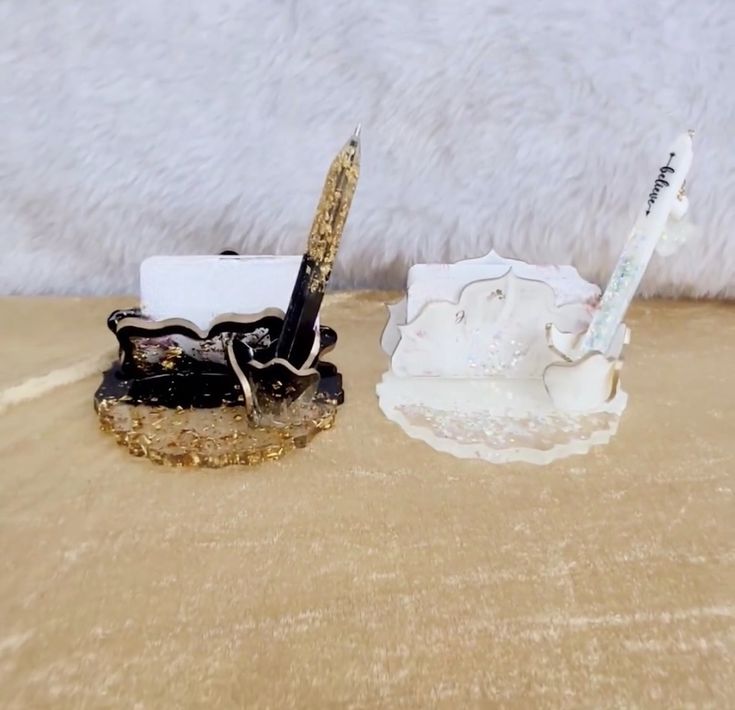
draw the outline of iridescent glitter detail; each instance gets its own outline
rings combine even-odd
[[[601,431],[611,430],[617,425],[618,415],[610,412],[601,412],[575,415],[558,411],[547,411],[542,413],[444,410],[425,405],[406,404],[397,406],[396,410],[404,417],[409,426],[422,429],[436,437],[470,447],[476,447],[501,453],[514,449],[530,449],[536,451],[546,451],[589,439]]]
[[[481,376],[485,377],[505,374],[513,371],[529,351],[529,347],[524,341],[520,340],[501,327],[495,327],[488,329],[474,328],[468,340],[468,364],[474,376]]]
[[[642,233],[634,233],[628,241],[617,264],[582,343],[582,349],[587,352],[596,351],[606,354],[612,343],[618,328],[635,294],[655,248],[655,242]]]
[[[498,375],[514,369],[520,361],[529,352],[529,347],[522,341],[511,335],[509,330],[503,331],[504,326],[496,325],[490,329],[491,335],[486,328],[476,328],[472,331],[468,345],[468,358],[470,368],[478,375],[487,376]],[[505,300],[505,294],[503,290],[497,289],[489,295],[501,301]]]
[[[589,323],[588,308],[582,303],[556,306],[554,292],[545,283],[531,279],[521,279],[510,271],[499,278],[471,282],[463,288],[456,301],[429,301],[412,321],[399,326],[400,339],[392,352],[391,369],[399,377],[440,377],[482,379],[501,377],[514,378],[539,378],[544,368],[559,357],[548,346],[545,335],[549,322],[566,331],[578,332]]]
[[[473,376],[489,376],[500,375],[513,370],[518,364],[529,352],[529,348],[522,339],[516,338],[506,324],[494,324],[496,325],[475,328],[470,332],[467,344],[467,352],[468,364]],[[501,301],[505,300],[505,292],[500,288],[488,294],[488,300],[495,298]],[[464,321],[465,312],[461,311]],[[458,319],[456,323],[462,322]]]

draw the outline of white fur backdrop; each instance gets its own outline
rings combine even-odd
[[[644,294],[735,297],[735,0],[284,0],[62,0],[8,0],[0,4],[0,287],[3,293],[98,294],[136,292],[139,262],[151,254],[214,253],[228,247],[244,253],[301,253],[328,164],[359,120],[363,126],[362,173],[333,282],[337,287],[401,287],[408,267],[416,261],[451,261],[489,251],[540,263],[571,263],[592,281],[605,282],[668,145],[681,130],[696,128],[695,157],[689,183],[693,220],[702,226],[701,238],[667,259],[656,257],[644,281]]]

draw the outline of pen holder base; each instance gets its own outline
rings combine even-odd
[[[593,352],[578,355],[573,348],[588,325],[600,290],[583,280],[572,267],[537,267],[491,254],[483,258],[450,265],[420,265],[409,272],[408,297],[390,307],[390,318],[381,343],[391,358],[389,367],[377,389],[380,407],[387,418],[400,425],[407,434],[456,457],[480,459],[495,463],[517,461],[544,464],[565,456],[586,453],[593,445],[607,443],[616,431],[628,397],[619,387],[620,353],[628,330],[622,325],[613,355]]]
[[[399,378],[387,372],[377,389],[381,409],[388,419],[398,424],[410,436],[425,442],[435,449],[459,458],[480,459],[494,463],[520,461],[537,464],[545,464],[570,455],[587,453],[593,445],[606,444],[617,431],[620,417],[627,401],[627,395],[620,390],[605,406],[594,411],[581,412],[565,411],[554,406],[542,380],[457,380],[438,378]]]
[[[303,448],[321,431],[331,428],[336,416],[337,405],[326,400],[314,398],[307,401],[296,401],[276,414],[271,412],[254,423],[243,413],[242,407],[224,405],[214,408],[171,408],[130,403],[123,399],[107,398],[99,402],[97,410],[102,430],[111,433],[132,455],[145,457],[156,463],[178,466],[190,466],[216,468],[232,465],[254,465],[265,461],[278,459],[297,448]]]
[[[120,344],[120,360],[107,370],[95,395],[95,407],[103,430],[111,433],[133,455],[145,457],[157,463],[179,466],[221,467],[234,464],[249,465],[280,458],[292,450],[305,447],[317,433],[333,426],[338,405],[344,401],[341,375],[335,366],[318,358],[336,345],[337,334],[325,325],[318,328],[310,361],[299,370],[272,356],[282,324],[282,312],[272,308],[253,316],[222,317],[205,333],[189,322],[175,318],[157,322],[145,318],[138,310],[113,312],[107,322]]]

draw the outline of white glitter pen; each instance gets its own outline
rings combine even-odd
[[[612,345],[615,335],[638,288],[670,216],[678,219],[683,217],[688,205],[684,192],[684,182],[692,161],[692,130],[679,136],[671,147],[664,162],[659,170],[643,209],[620,256],[581,345],[582,352],[596,351],[606,354]]]

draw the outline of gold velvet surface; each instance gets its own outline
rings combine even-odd
[[[255,468],[169,469],[132,457],[99,429],[91,400],[99,378],[91,377],[6,409],[0,418],[0,708],[327,707],[735,707],[735,305],[708,303],[637,302],[629,319],[633,334],[621,380],[631,399],[618,433],[607,447],[544,467],[463,461],[435,452],[381,417],[373,390],[388,362],[377,344],[385,320],[384,293],[330,297],[323,322],[335,327],[341,339],[333,355],[345,374],[347,400],[333,429],[319,435],[307,449]],[[0,300],[0,389],[95,355],[115,344],[104,323],[107,312],[134,299],[98,300]]]

